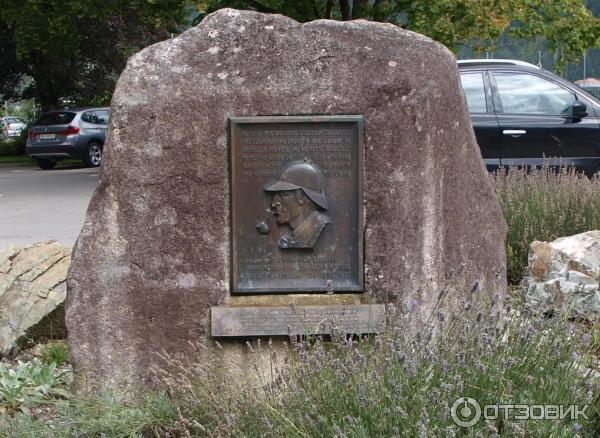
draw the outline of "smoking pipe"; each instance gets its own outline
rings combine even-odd
[[[270,209],[265,209],[268,214],[265,218],[265,219],[258,223],[256,225],[257,230],[262,234],[268,234],[271,230],[273,222],[273,219],[276,214],[276,212],[275,211]]]

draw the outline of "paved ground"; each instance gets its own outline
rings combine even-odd
[[[76,165],[59,165],[56,169],[47,171],[32,167],[9,165],[0,165],[0,249],[10,244],[19,245],[34,243],[41,240],[54,239],[71,246],[75,241],[83,224],[87,207],[99,178],[99,168],[91,169]]]

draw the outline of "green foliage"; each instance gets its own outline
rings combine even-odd
[[[64,341],[51,341],[44,346],[41,355],[41,361],[46,364],[51,364],[53,363],[59,366],[64,364],[68,362],[69,356],[68,344]]]
[[[586,6],[584,0],[528,0],[523,7],[516,10],[514,15],[516,23],[512,30],[515,35],[522,37],[529,37],[539,35],[544,37],[551,52],[555,53],[557,58],[554,68],[560,73],[564,72],[567,63],[578,61],[586,48],[600,45],[600,19],[596,18]]]
[[[159,433],[167,429],[177,422],[177,408],[169,398],[163,395],[150,395],[135,403],[129,403],[108,392],[104,392],[95,398],[78,398],[72,397],[68,400],[58,401],[53,403],[58,415],[58,421],[43,421],[26,412],[18,412],[12,416],[0,416],[0,432],[3,436],[69,438],[76,436],[97,437],[134,437],[169,436]]]
[[[146,0],[131,2],[124,0],[112,0],[101,2],[86,0],[30,0],[19,2],[0,0],[0,32],[5,29],[13,44],[7,46],[7,55],[13,56],[19,73],[28,75],[34,79],[35,94],[44,109],[58,105],[60,96],[75,98],[78,104],[88,104],[92,98],[111,93],[117,78],[124,66],[128,56],[148,45],[167,38],[177,30],[177,24],[187,0],[168,0],[164,1]]]
[[[22,410],[26,410],[30,406],[41,402],[48,396],[64,395],[65,393],[58,388],[61,384],[65,374],[56,371],[56,364],[44,364],[39,359],[35,359],[31,362],[25,363],[19,361],[16,366],[12,368],[8,367],[4,364],[0,364],[0,406],[11,411]]]
[[[62,431],[61,435],[69,437],[74,435],[122,437],[149,436],[158,436],[161,425],[172,424],[176,418],[176,409],[166,396],[148,396],[139,403],[128,403],[108,392],[105,392],[95,399],[80,399],[64,407],[63,412],[70,420],[71,424],[67,430]]]
[[[25,129],[19,137],[6,139],[0,138],[0,157],[7,156],[22,156],[25,154],[25,150],[27,137],[27,129]]]
[[[33,122],[37,116],[39,116],[41,110],[36,104],[34,99],[23,99],[17,102],[5,102],[3,109],[3,115],[13,116],[18,117],[22,119],[26,122]],[[8,114],[5,113],[8,108]]]
[[[547,168],[527,172],[521,169],[512,168],[507,172],[498,172],[493,178],[496,190],[508,228],[506,244],[508,279],[510,283],[517,284],[522,278],[527,265],[529,246],[533,240],[551,241],[557,238],[600,228],[600,199],[598,195],[600,188],[600,178],[590,178],[562,167],[558,172]]]

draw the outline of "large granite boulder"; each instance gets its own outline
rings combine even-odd
[[[64,319],[61,307],[66,297],[66,279],[71,257],[71,248],[54,241],[46,241],[23,247],[8,246],[0,251],[0,355],[8,355],[19,345],[19,341],[25,337],[41,336],[50,338],[55,337],[64,337],[65,331]],[[59,312],[58,318],[52,315]]]
[[[525,297],[527,307],[534,311],[566,313],[571,317],[595,321],[600,319],[600,231],[596,230],[570,236],[564,237],[548,242],[535,241],[530,245],[528,271],[524,281],[526,289]]]
[[[106,385],[115,389],[151,383],[153,366],[169,366],[156,353],[162,351],[196,361],[205,360],[188,344],[210,336],[209,312],[210,306],[326,305],[336,303],[390,303],[409,311],[413,328],[428,320],[434,309],[460,311],[467,300],[475,305],[495,294],[502,299],[505,289],[505,223],[475,140],[460,83],[454,55],[443,46],[427,38],[392,25],[363,21],[342,22],[323,20],[302,24],[286,17],[223,9],[205,18],[200,25],[171,40],[156,44],[131,57],[114,93],[110,125],[99,186],[92,199],[83,230],[77,242],[70,274],[66,314],[71,352],[80,388]],[[364,114],[365,293],[359,294],[304,294],[237,296],[230,295],[230,189],[228,154],[228,117],[240,116],[305,114]]]

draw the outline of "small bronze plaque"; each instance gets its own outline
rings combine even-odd
[[[363,117],[356,115],[341,116],[280,116],[231,118],[229,135],[231,156],[232,238],[232,292],[240,294],[277,293],[290,293],[363,292],[363,216],[362,210],[363,140]]]
[[[266,336],[308,334],[331,334],[333,330],[339,330],[345,333],[361,334],[366,333],[379,333],[383,331],[385,324],[385,305],[337,305],[333,306],[269,307],[211,307],[211,336]]]

